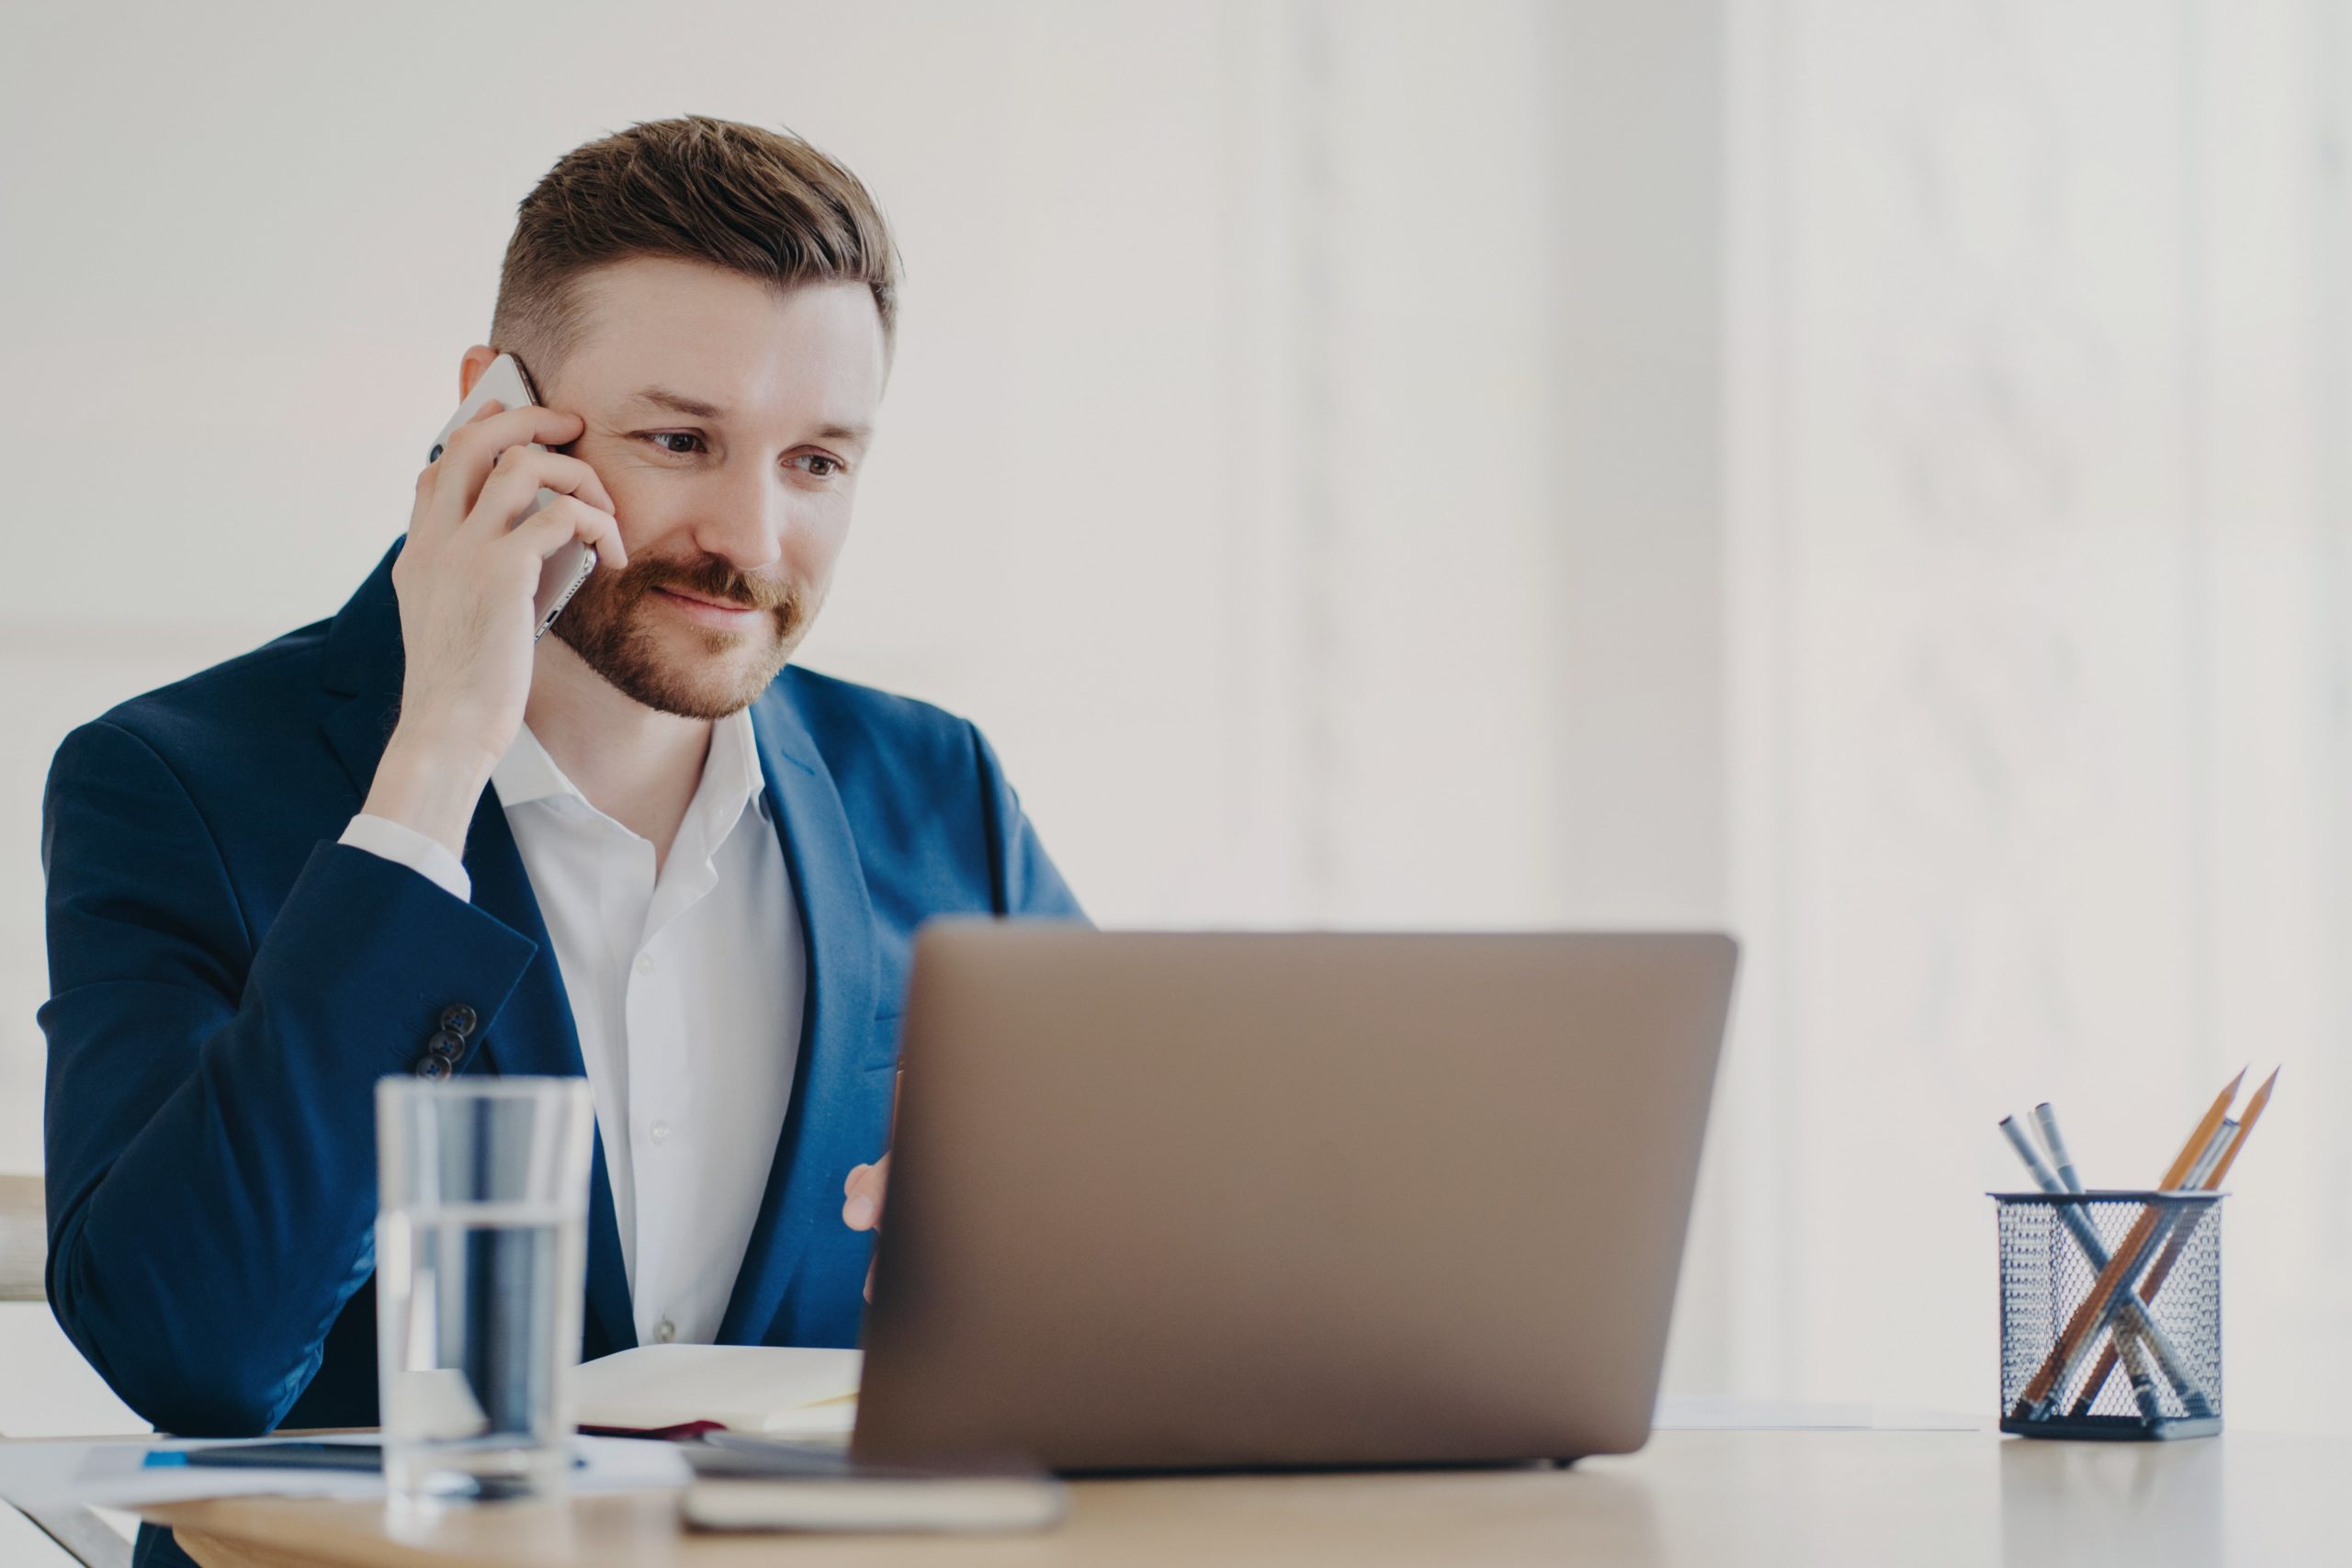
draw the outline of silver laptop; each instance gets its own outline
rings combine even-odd
[[[901,1090],[854,1450],[861,1460],[904,1462],[1015,1454],[1058,1471],[1400,1465],[1573,1458],[1640,1447],[1650,1422],[1737,950],[1718,934],[1102,933],[1063,924],[933,922],[919,937],[904,1031]]]

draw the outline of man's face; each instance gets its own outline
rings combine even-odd
[[[582,278],[584,326],[578,344],[538,387],[545,402],[582,416],[586,431],[570,450],[594,468],[613,499],[628,567],[596,570],[557,620],[552,632],[616,688],[647,706],[693,717],[719,718],[748,705],[778,673],[821,606],[849,527],[854,489],[868,453],[884,377],[884,337],[872,295],[861,283],[813,284],[785,291],[718,268],[668,259],[631,258]]]

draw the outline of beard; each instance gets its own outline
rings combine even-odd
[[[592,572],[549,629],[605,680],[631,699],[658,711],[696,719],[723,719],[747,705],[774,681],[805,634],[814,608],[796,585],[746,575],[721,558],[706,555],[689,563],[652,558],[633,561],[617,573],[603,568]],[[686,662],[663,655],[663,640],[649,619],[659,611],[646,600],[664,586],[726,604],[763,609],[774,637],[769,647],[754,650],[761,635],[690,626],[680,628],[707,657]]]

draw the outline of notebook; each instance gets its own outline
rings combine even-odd
[[[844,1438],[854,1427],[863,1355],[853,1349],[671,1344],[639,1347],[580,1365],[575,1371],[576,1418],[580,1426],[611,1431],[645,1432],[700,1425],[762,1436],[809,1438]]]

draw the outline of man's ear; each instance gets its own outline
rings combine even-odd
[[[477,344],[469,348],[461,358],[459,402],[469,396],[481,375],[497,357],[498,351],[487,345]]]

